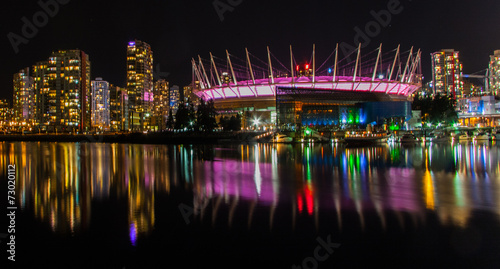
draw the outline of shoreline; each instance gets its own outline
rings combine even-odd
[[[229,143],[237,143],[252,142],[254,137],[259,133],[215,133],[187,132],[185,133],[155,133],[143,134],[139,133],[121,134],[110,134],[90,135],[76,134],[78,135],[62,134],[26,134],[22,135],[16,134],[12,134],[0,135],[0,141],[5,142],[52,142],[85,143],[118,143],[141,144],[206,144]]]

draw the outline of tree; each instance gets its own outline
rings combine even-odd
[[[202,99],[201,101],[200,99],[200,104],[198,107],[196,121],[196,125],[198,130],[201,130],[207,132],[212,132],[217,126],[216,118],[217,114],[213,100],[208,100],[210,101],[206,102]]]
[[[219,126],[222,127],[224,131],[228,131],[230,130],[229,121],[225,116],[222,116],[219,120]]]
[[[437,95],[434,99],[431,116],[431,119],[433,119],[433,122],[438,123],[443,122],[450,123],[458,121],[458,115],[455,109],[455,99],[451,96],[441,95]]]
[[[196,121],[196,111],[195,107],[193,103],[189,101],[189,98],[188,100],[188,104],[189,102],[188,109],[188,119],[189,129],[193,129]]]
[[[241,130],[241,116],[242,115],[238,114],[235,116],[231,116],[228,120],[228,118],[224,116],[220,118],[219,122],[219,126],[223,128],[224,131],[237,131]]]
[[[174,125],[174,121],[172,109],[170,109],[169,112],[168,117],[166,123],[166,127],[169,129],[173,129]]]
[[[412,105],[412,109],[417,110],[421,110],[422,117],[422,121],[429,123],[437,124],[443,122],[450,123],[458,121],[458,115],[455,109],[455,100],[450,96],[437,94],[434,98],[430,97],[419,97],[415,99]]]
[[[188,127],[189,125],[189,111],[184,102],[179,103],[179,107],[176,114],[174,128],[177,129],[183,129]]]
[[[234,131],[240,131],[241,129],[241,116],[242,115],[238,114],[235,116],[231,116],[230,121],[229,119],[228,129]]]

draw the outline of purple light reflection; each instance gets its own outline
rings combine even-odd
[[[388,206],[394,210],[407,211],[420,211],[419,201],[416,190],[417,188],[415,185],[415,170],[407,168],[391,168],[389,171],[389,179],[391,180],[387,194],[387,198]]]
[[[227,195],[237,197],[246,200],[257,200],[265,204],[270,204],[274,202],[275,196],[273,185],[272,164],[268,163],[259,163],[257,168],[255,163],[249,162],[241,162],[234,160],[227,160],[220,162],[208,162],[204,164],[205,168],[206,174],[213,174],[213,180],[207,180],[205,188],[208,194],[215,195]],[[255,172],[259,173],[260,180],[262,180],[260,186],[255,182]]]
[[[137,230],[134,222],[130,224],[129,233],[129,237],[132,245],[135,246],[136,246],[137,236]]]

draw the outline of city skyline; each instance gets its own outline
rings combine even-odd
[[[414,46],[422,49],[423,70],[426,83],[431,79],[431,53],[443,49],[453,49],[460,51],[465,75],[487,69],[490,56],[499,48],[500,40],[494,33],[499,31],[494,14],[499,4],[492,1],[478,5],[470,1],[432,2],[432,9],[426,5],[427,1],[391,1],[376,3],[365,1],[353,3],[312,3],[304,6],[293,2],[286,5],[280,3],[264,4],[258,1],[233,1],[234,7],[222,0],[213,2],[199,3],[148,1],[136,6],[134,1],[127,1],[119,6],[109,3],[93,5],[92,1],[57,1],[57,7],[45,5],[48,12],[38,3],[22,1],[8,4],[9,14],[5,14],[4,19],[9,19],[3,25],[5,60],[13,64],[2,67],[0,80],[4,86],[0,98],[12,98],[12,75],[32,63],[41,60],[53,51],[65,49],[82,49],[92,58],[92,78],[101,77],[113,84],[124,87],[126,80],[125,44],[136,39],[147,42],[155,53],[155,72],[164,75],[171,85],[187,86],[191,78],[190,59],[211,52],[222,55],[225,49],[240,55],[245,47],[260,56],[266,54],[262,48],[268,45],[272,48],[288,47],[291,43],[303,62],[309,59],[310,44],[317,44],[318,54],[330,52],[338,42],[343,50],[347,51],[354,45],[356,37],[368,50],[374,49],[381,43],[388,47],[403,46]],[[40,20],[33,36],[14,47],[10,38],[16,35],[23,37],[22,28],[26,21],[33,23],[35,18],[44,19],[40,12],[45,12],[47,20]],[[126,19],[137,13],[139,21]],[[286,51],[276,56],[286,59]],[[255,14],[261,14],[258,21],[253,19]],[[67,23],[72,26],[68,32]]]
[[[149,268],[177,266],[184,268],[364,268],[377,265],[393,268],[500,268],[500,24],[499,0],[345,0],[341,1],[185,0],[11,0],[1,9],[0,124],[0,174],[7,193],[7,221],[0,235],[7,264],[24,268]]]
[[[153,75],[153,51],[148,43],[136,39],[127,43],[127,87],[122,90],[100,77],[94,79],[90,78],[91,65],[87,54],[79,50],[53,52],[47,61],[36,62],[33,66],[22,69],[13,76],[14,90],[11,118],[3,118],[11,128],[33,131],[67,132],[76,129],[83,132],[94,130],[98,132],[129,131],[165,131],[169,110],[177,111],[179,103],[195,101],[200,97],[213,100],[217,110],[228,117],[240,113],[255,119],[260,118],[263,125],[276,124],[279,109],[272,105],[286,93],[286,80],[301,89],[312,81],[313,89],[347,90],[358,93],[350,97],[350,105],[361,101],[356,109],[338,106],[337,101],[318,110],[306,105],[305,124],[316,125],[320,122],[325,125],[334,125],[350,123],[366,124],[366,110],[373,110],[362,105],[363,91],[385,95],[402,95],[401,102],[392,103],[390,109],[384,104],[386,110],[395,110],[382,117],[411,117],[409,97],[417,92],[422,86],[420,69],[421,51],[414,52],[413,48],[401,55],[402,49],[398,46],[395,55],[383,53],[381,43],[376,59],[365,59],[360,57],[363,53],[360,46],[355,52],[357,56],[355,61],[347,64],[338,62],[339,49],[335,50],[335,61],[323,71],[317,69],[314,44],[313,49],[312,65],[306,64],[307,72],[302,73],[300,65],[296,66],[296,75],[292,67],[291,79],[287,70],[272,69],[271,51],[268,51],[269,66],[261,70],[269,79],[255,81],[252,70],[251,81],[240,81],[245,78],[244,70],[235,73],[231,59],[237,56],[226,54],[230,69],[220,70],[222,77],[218,77],[217,68],[210,53],[214,70],[210,70],[211,83],[200,58],[200,65],[193,59],[193,77],[196,81],[195,87],[202,91],[193,96],[193,84],[180,88],[176,85],[169,87],[169,82]],[[495,92],[495,79],[491,79],[492,92],[483,90],[479,93],[465,93],[460,52],[450,49],[433,52],[433,70],[432,93],[437,94],[445,93],[460,103],[455,109],[470,119],[466,124],[483,124],[483,119],[474,118],[474,112],[495,116],[495,96],[485,96]],[[489,73],[496,75],[498,49],[490,58]],[[272,72],[266,75],[264,69],[276,71],[279,88],[274,89],[275,77]],[[382,116],[372,111],[369,122]],[[244,104],[247,97],[254,98],[250,106]],[[247,51],[248,66],[243,68],[253,70]],[[269,102],[269,95],[276,96],[276,101]],[[321,111],[322,116],[312,115],[313,111]],[[488,118],[486,125],[496,124]],[[290,46],[291,59],[295,59]],[[266,83],[272,86],[265,91]],[[367,63],[375,64],[370,68]],[[239,79],[243,88],[238,86]],[[352,115],[353,121],[347,121]],[[232,99],[227,104],[226,98]]]
[[[63,132],[86,131],[91,128],[97,132],[136,131],[157,131],[165,129],[167,118],[171,110],[176,111],[182,102],[191,102],[198,105],[198,97],[193,94],[192,86],[184,86],[182,92],[177,84],[169,88],[169,82],[158,77],[154,82],[153,59],[153,52],[149,44],[136,39],[127,43],[127,87],[120,87],[112,84],[100,77],[90,79],[91,64],[87,54],[80,50],[60,50],[51,54],[47,61],[39,61],[28,67],[22,69],[13,75],[14,90],[11,102],[7,99],[2,100],[1,108],[0,128],[12,128],[28,132],[35,131]]]

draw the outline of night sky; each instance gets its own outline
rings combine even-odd
[[[3,2],[1,13],[2,58],[0,76],[0,98],[12,99],[12,75],[23,68],[29,67],[37,61],[46,60],[52,51],[63,49],[80,49],[89,54],[92,65],[92,79],[99,76],[117,86],[125,86],[125,63],[127,42],[138,39],[151,44],[154,55],[154,65],[159,67],[159,71],[169,74],[167,80],[173,85],[183,86],[189,84],[191,77],[190,59],[200,54],[205,60],[211,52],[222,59],[227,48],[231,54],[244,58],[245,47],[262,60],[266,60],[266,45],[287,66],[289,59],[289,45],[293,45],[296,61],[311,59],[312,43],[316,44],[319,63],[333,52],[336,43],[345,42],[354,46],[355,27],[359,27],[364,33],[365,25],[375,20],[370,11],[388,10],[388,3],[395,0],[374,1],[370,0],[293,1],[227,0],[218,0],[221,6],[233,4],[232,11],[224,11],[222,21],[213,5],[214,1],[165,0],[119,1],[73,0],[60,0],[59,9],[45,22],[40,23],[37,33],[27,39],[28,44],[19,44],[17,54],[8,38],[10,32],[22,36],[23,16],[33,23],[33,16],[43,10],[38,1],[10,0]],[[487,68],[489,57],[495,49],[500,49],[500,2],[496,0],[399,0],[400,13],[391,15],[389,26],[381,27],[380,33],[372,37],[364,50],[371,51],[382,42],[385,50],[392,50],[400,43],[404,52],[413,46],[422,50],[425,81],[430,80],[430,53],[445,48],[452,48],[460,51],[465,73],[470,74]]]

